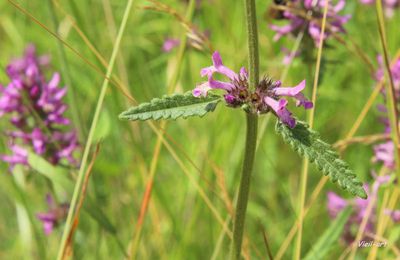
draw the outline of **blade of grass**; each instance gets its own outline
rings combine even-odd
[[[124,90],[121,86],[105,74],[104,74],[102,70],[95,65],[95,64],[91,62],[86,58],[79,52],[69,44],[60,37],[58,35],[37,19],[29,12],[23,8],[18,4],[12,0],[8,0],[8,2],[34,22],[40,26],[64,45],[70,50],[87,64],[96,72],[113,85],[120,89],[123,94],[129,99],[134,101],[134,99],[127,93]]]
[[[70,204],[70,208],[64,230],[58,254],[57,259],[60,260],[62,259],[66,246],[68,235],[71,228],[76,205],[84,178],[84,175],[86,168],[87,161],[91,147],[93,138],[103,104],[108,86],[109,82],[109,79],[113,69],[115,60],[117,55],[130,12],[134,0],[128,0],[118,34],[109,63],[109,66],[106,73],[106,77],[102,85],[94,116],[92,122],[89,132],[88,138],[86,143],[76,184],[73,196]]]
[[[302,235],[303,223],[303,217],[305,209],[305,200],[307,187],[308,171],[309,161],[304,158],[303,163],[302,172],[300,182],[300,194],[298,204],[299,202],[299,214],[298,212],[299,220],[299,225],[297,235],[297,239],[295,247],[294,259],[299,260],[301,256]],[[312,96],[312,101],[314,105],[309,114],[308,121],[311,129],[313,127],[316,102],[317,88],[318,84],[322,53],[324,38],[323,36],[325,32],[326,22],[328,7],[330,1],[326,0],[325,3],[323,14],[321,30],[318,48],[316,67],[314,76],[314,80]]]
[[[381,208],[379,212],[377,229],[376,230],[376,235],[380,236],[381,235],[383,234],[383,227],[382,223],[383,223],[382,219],[384,218],[386,214],[383,212],[386,210],[385,208],[387,204],[389,197],[389,190],[385,190],[381,204]],[[373,249],[376,247],[373,247],[370,251],[368,255],[368,260],[376,259],[377,251],[377,250]]]
[[[86,63],[92,68],[99,73],[106,79],[108,79],[100,70],[96,70],[97,67],[91,63],[81,54],[77,51],[70,45],[64,41],[40,22],[31,14],[27,11],[11,0],[8,1],[12,4],[20,11],[40,26],[47,31],[53,36],[57,38],[69,49],[79,58]],[[105,60],[90,41],[79,28],[75,25],[74,27],[78,33],[91,50],[99,60],[104,67],[107,68],[109,64]],[[137,104],[135,98],[128,93],[127,87],[122,84],[121,80],[113,74],[113,78],[115,78],[115,81],[110,80],[110,83],[113,83],[122,93],[125,96],[130,100],[131,100],[133,104]],[[149,126],[154,132],[158,127],[154,125],[151,121],[145,121]],[[56,6],[62,10],[61,6],[58,4]],[[69,17],[71,17],[67,13],[63,12]],[[72,23],[74,26],[75,22]],[[187,153],[185,156],[188,157]],[[194,165],[195,168],[199,168],[197,167]]]
[[[27,215],[30,221],[32,227],[37,249],[38,256],[42,259],[46,259],[46,250],[44,234],[38,224],[38,222],[33,212],[33,208],[29,202],[27,195],[24,189],[23,185],[21,185],[21,181],[18,180],[18,177],[25,178],[24,173],[18,166],[14,170],[13,175],[11,179],[12,186],[14,195],[17,195],[14,198],[16,205],[22,206],[22,209]]]
[[[77,98],[76,97],[76,90],[72,82],[71,78],[64,45],[60,41],[56,40],[59,54],[61,62],[61,70],[63,78],[65,82],[69,89],[67,96],[68,102],[72,112],[72,119],[74,123],[75,129],[78,129],[79,140],[83,140],[84,133],[86,132],[84,128],[85,124],[82,124],[82,119],[78,110],[78,107],[76,103]],[[59,24],[58,19],[56,14],[51,0],[47,0],[50,16],[53,24],[54,32],[57,33],[57,29]]]
[[[80,197],[76,207],[76,211],[73,218],[73,226],[72,226],[68,235],[67,243],[67,247],[71,248],[72,250],[72,241],[74,233],[78,226],[79,222],[79,218],[81,209],[86,196],[86,193],[89,182],[89,178],[92,172],[92,169],[96,160],[98,153],[99,155],[100,149],[100,143],[98,143],[96,147],[96,149],[92,157],[92,159],[88,166],[86,171],[85,174]]]
[[[377,230],[376,234],[381,237],[384,233],[390,219],[391,219],[390,216],[384,213],[387,210],[393,210],[396,205],[400,195],[400,191],[399,191],[398,187],[393,187],[392,185],[391,189],[386,189],[384,193],[384,201],[382,202],[380,214],[377,225]],[[369,259],[375,259],[377,251],[371,250],[371,255]],[[390,196],[389,200],[385,199],[389,197]]]
[[[129,259],[136,258],[137,251],[140,241],[143,225],[144,220],[147,212],[148,205],[150,201],[155,176],[163,138],[164,132],[162,132],[160,137],[158,136],[154,150],[152,160],[151,162],[149,175],[146,186],[145,193],[144,193],[137,223],[134,229],[133,238],[129,250]],[[186,48],[187,37],[185,32],[181,35],[179,48],[177,56],[177,64],[174,71],[167,88],[168,95],[172,93],[176,87],[178,81],[185,52]],[[186,13],[187,20],[191,20],[194,12],[195,2],[194,0],[190,0]],[[160,128],[162,129],[166,129],[167,123],[166,121],[162,121]]]
[[[281,259],[286,251],[295,235],[298,230],[299,224],[300,219],[297,219],[286,237],[285,241],[282,244],[278,251],[278,252],[275,257],[275,260],[277,260]],[[320,179],[320,180],[316,187],[313,191],[311,195],[310,200],[304,212],[303,218],[307,215],[310,209],[318,197],[324,186],[327,182],[329,178],[325,176]]]
[[[358,136],[347,139],[345,139],[339,140],[332,145],[335,148],[337,148],[341,150],[341,151],[345,150],[348,145],[353,144],[362,144],[367,145],[380,141],[390,140],[390,134],[384,133],[383,134],[379,133],[380,134],[375,134],[363,136]]]
[[[376,85],[374,89],[363,108],[362,109],[356,120],[353,124],[351,128],[344,139],[347,140],[351,138],[352,138],[359,128],[365,117],[372,106],[379,93],[380,93],[384,86],[384,79],[381,79]],[[391,63],[391,65],[394,65],[399,57],[400,57],[400,50],[398,50],[394,58]]]
[[[368,195],[370,198],[368,202],[368,204],[366,208],[361,222],[355,239],[353,243],[350,245],[351,249],[349,258],[347,259],[355,259],[357,249],[359,248],[358,243],[362,238],[363,235],[369,219],[374,209],[377,202],[378,196],[377,194],[373,194],[374,190],[372,189]],[[387,174],[388,173],[388,169],[386,167],[382,166],[379,172],[378,177],[383,176]]]
[[[274,259],[269,245],[266,233],[264,228],[261,225],[261,231],[263,238],[263,239],[266,249],[269,259],[272,260]]]
[[[389,60],[388,49],[386,37],[386,33],[381,0],[376,0],[376,11],[378,23],[379,33],[383,51],[384,62],[386,74],[385,72],[385,76],[390,80],[386,81],[390,84],[385,84],[386,90],[387,99],[386,103],[388,111],[388,116],[390,120],[390,127],[392,135],[393,142],[395,146],[396,170],[397,174],[397,178],[400,179],[400,151],[399,138],[398,111],[396,103],[397,103],[396,96],[396,92],[391,71]]]

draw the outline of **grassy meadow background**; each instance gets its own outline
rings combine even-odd
[[[144,193],[151,171],[154,171],[153,193],[143,224],[136,259],[210,259],[214,255],[218,259],[227,259],[230,240],[225,235],[221,241],[222,228],[215,215],[215,211],[223,221],[230,217],[239,182],[245,135],[245,114],[222,105],[202,118],[177,119],[162,126],[165,140],[169,146],[157,144],[157,135],[147,122],[125,122],[118,119],[119,113],[136,104],[125,96],[114,82],[110,83],[96,131],[92,153],[88,156],[91,162],[95,144],[99,143],[99,152],[92,169],[87,195],[73,243],[73,259],[123,259],[137,231],[136,227]],[[69,106],[77,109],[81,122],[74,125],[82,133],[80,140],[81,148],[75,158],[81,157],[98,99],[106,68],[94,50],[107,62],[110,58],[127,1],[117,0],[54,0],[53,12],[49,7],[50,1],[21,0],[14,2],[35,18],[37,22],[6,0],[0,3],[0,83],[5,84],[9,82],[4,70],[11,58],[21,56],[27,44],[35,43],[38,54],[51,54],[53,70],[62,72],[63,63],[67,64],[70,81],[69,93],[74,92],[74,105],[65,99]],[[199,76],[200,69],[211,64],[211,52],[206,47],[202,50],[176,48],[167,54],[161,50],[165,38],[183,38],[187,31],[173,15],[143,8],[155,5],[150,2],[139,0],[134,2],[112,74],[138,103],[167,94],[169,86],[178,94],[191,90],[204,79]],[[264,230],[273,255],[277,254],[297,218],[297,203],[302,159],[285,144],[274,131],[275,117],[268,115],[260,117],[259,129],[260,135],[251,187],[246,226],[245,250],[251,259],[268,259],[263,234]],[[48,210],[45,197],[48,192],[55,194],[59,202],[70,202],[77,169],[62,168],[55,172],[65,177],[60,181],[54,174],[54,168],[34,169],[17,174],[10,174],[7,163],[0,162],[0,259],[55,259],[59,246],[63,225],[59,225],[49,237],[44,235],[41,224],[34,214]],[[346,136],[373,90],[375,83],[368,67],[355,53],[333,39],[329,39],[327,48],[323,49],[314,128],[320,132],[324,140],[334,143]],[[242,66],[247,66],[247,47],[243,1],[215,0],[204,0],[195,8],[191,21],[201,31],[209,30],[212,47],[220,52],[225,65],[237,71]],[[260,59],[260,74],[283,80],[284,85],[292,86],[307,78],[306,93],[310,98],[315,66],[316,48],[309,49],[314,59],[311,65],[305,64],[301,58],[296,58],[290,67],[283,65],[281,47],[293,47],[295,39],[285,37],[276,42],[272,40],[274,33],[268,26],[272,20],[265,15],[271,0],[256,1],[258,15]],[[351,14],[352,18],[345,26],[347,32],[343,39],[356,43],[377,68],[376,56],[382,52],[374,6],[363,6],[357,1],[348,1],[342,14]],[[352,197],[328,181],[314,202],[304,221],[302,251],[305,255],[332,222],[326,210],[326,193],[333,190],[347,198]],[[370,144],[352,144],[341,154],[363,182],[371,182],[371,170],[379,168],[370,161],[374,153]],[[400,15],[397,10],[394,17],[386,20],[389,54],[392,59],[400,46]],[[383,132],[383,126],[376,120],[379,114],[374,104],[361,125],[355,136],[371,135]],[[322,176],[312,164],[310,168],[306,202]],[[327,259],[338,259],[347,246],[338,239],[330,249]],[[64,60],[60,52],[60,41],[42,27],[55,29],[62,39],[82,56],[80,57],[62,43],[66,56]],[[163,1],[184,17],[188,7],[186,1]],[[291,259],[295,240],[291,241],[282,259]],[[8,153],[7,138],[0,138],[0,154]],[[400,229],[394,225],[385,232],[386,237],[394,236]],[[370,249],[358,249],[356,259],[364,259]],[[377,253],[395,259],[394,254],[386,247]],[[303,109],[293,109],[298,118],[306,119]],[[5,131],[9,125],[5,118],[0,118],[0,128]],[[61,73],[62,85],[66,84],[66,75]],[[203,195],[207,196],[214,210],[205,201]],[[69,188],[63,185],[65,179],[69,180]],[[380,95],[374,103],[383,103]],[[162,122],[154,122],[158,129]]]

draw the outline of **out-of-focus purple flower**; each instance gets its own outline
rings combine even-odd
[[[28,165],[28,150],[31,149],[37,154],[41,155],[54,164],[59,163],[61,159],[65,159],[72,164],[76,164],[72,154],[78,147],[78,141],[74,130],[70,131],[65,131],[60,127],[70,125],[70,120],[64,116],[67,106],[61,99],[66,95],[67,87],[59,88],[60,76],[58,73],[54,73],[48,82],[45,76],[44,71],[49,65],[50,60],[48,56],[37,57],[34,45],[29,45],[26,50],[24,57],[12,60],[10,64],[6,67],[6,72],[10,79],[10,82],[6,86],[0,85],[0,117],[8,116],[10,123],[16,128],[5,132],[9,139],[9,143],[12,154],[0,156],[1,159],[9,164],[11,169],[17,164]]]
[[[48,206],[48,211],[44,213],[40,213],[36,214],[36,216],[43,224],[44,233],[47,235],[50,235],[55,227],[62,221],[66,218],[67,214],[68,214],[69,204],[65,203],[57,205],[54,201],[54,200],[50,194],[46,195],[46,199]]]
[[[349,244],[353,242],[355,238],[355,235],[352,231],[352,227],[354,226],[358,227],[366,215],[368,206],[372,203],[372,209],[367,221],[364,233],[369,233],[374,231],[376,220],[376,205],[379,187],[389,182],[391,178],[391,175],[383,176],[377,176],[373,173],[375,180],[372,186],[371,192],[367,184],[363,186],[369,196],[366,200],[358,198],[348,200],[344,199],[335,193],[333,192],[328,192],[327,197],[327,207],[330,217],[334,219],[342,210],[349,206],[353,208],[353,212],[345,226],[345,229],[342,238]]]
[[[396,94],[399,95],[400,87],[400,58],[395,61],[395,62],[391,67],[390,69],[392,77],[394,82],[394,86],[397,92]],[[378,63],[379,67],[376,72],[375,75],[375,80],[379,81],[383,79],[384,77],[385,69],[386,71],[382,55],[378,55],[377,58]]]
[[[395,167],[395,154],[394,146],[393,142],[390,140],[383,143],[378,144],[373,147],[374,151],[374,157],[372,158],[373,162],[381,162],[389,169],[393,170]],[[400,98],[400,59],[397,59],[390,69],[394,84],[396,99]],[[387,116],[387,110],[384,104],[378,104],[377,107],[380,112],[385,114],[379,118],[385,127],[384,133],[390,133],[391,130],[389,120]],[[374,78],[376,81],[380,81],[384,79],[385,68],[382,55],[378,55],[377,58],[379,66],[375,73]],[[385,101],[386,99],[386,95],[383,89],[382,94]]]
[[[282,62],[284,65],[288,65],[292,62],[294,58],[300,56],[301,52],[299,50],[292,53],[292,51],[284,47],[281,47],[281,50],[284,55]]]
[[[383,162],[384,166],[388,168],[389,169],[393,169],[395,168],[394,149],[394,145],[392,141],[387,141],[387,142],[376,145],[373,147],[374,151],[373,163],[374,162]]]
[[[172,38],[169,38],[165,39],[165,40],[163,44],[162,49],[165,52],[169,52],[171,51],[178,46],[179,46],[180,42],[180,40],[178,39]]]
[[[352,17],[349,15],[341,15],[337,14],[345,7],[345,0],[338,0],[335,6],[330,0],[327,15],[327,22],[328,24],[323,35],[321,33],[321,21],[323,17],[323,12],[325,4],[325,1],[321,0],[290,0],[284,5],[285,9],[282,13],[282,19],[289,21],[289,24],[280,26],[273,24],[269,27],[276,32],[273,40],[277,40],[285,35],[292,34],[297,35],[303,28],[307,31],[309,36],[313,39],[316,45],[317,45],[321,37],[325,39],[329,37],[333,33],[345,33],[344,25]]]
[[[342,210],[348,206],[348,201],[344,199],[335,193],[333,192],[328,192],[327,194],[328,202],[327,206],[328,210],[328,212],[331,218],[336,218],[336,217]]]
[[[400,210],[390,210],[386,209],[385,212],[385,214],[389,215],[395,223],[399,223],[400,221]]]
[[[28,165],[28,152],[23,148],[17,145],[13,144],[10,145],[10,150],[11,150],[13,154],[11,155],[0,155],[0,159],[8,163],[12,166],[16,165],[17,164]]]
[[[189,29],[187,33],[187,47],[190,47],[199,50],[203,50],[205,47],[210,49],[211,50],[212,48],[209,41],[210,35],[210,31],[206,29],[203,33],[196,28],[194,27]],[[166,38],[163,44],[162,48],[163,52],[170,52],[181,44],[180,40],[175,38]]]
[[[202,77],[207,77],[207,81],[197,85],[192,94],[197,97],[206,96],[209,90],[214,89],[220,89],[225,91],[224,97],[226,102],[229,106],[236,107],[246,105],[251,107],[252,112],[261,113],[265,113],[271,111],[285,124],[292,128],[295,126],[296,122],[290,111],[286,107],[289,102],[281,97],[290,97],[296,100],[296,106],[302,106],[306,109],[313,108],[313,103],[307,100],[301,92],[305,87],[305,81],[303,81],[295,87],[281,87],[281,82],[268,79],[263,79],[258,85],[254,93],[251,92],[248,86],[248,75],[246,70],[243,66],[238,73],[223,65],[221,57],[218,52],[214,52],[212,57],[213,65],[202,69],[200,73]],[[226,77],[229,81],[224,81],[214,80],[214,73],[220,74]]]
[[[394,15],[394,13],[395,9],[400,7],[400,0],[382,0],[382,4],[385,12],[385,15],[390,18]],[[360,0],[360,1],[362,4],[371,5],[375,3],[375,0]]]

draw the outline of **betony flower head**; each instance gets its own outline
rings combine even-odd
[[[192,94],[197,97],[204,96],[212,89],[220,89],[224,91],[224,98],[228,106],[235,107],[245,106],[250,107],[251,112],[262,113],[272,112],[285,124],[292,128],[295,126],[296,122],[291,113],[287,108],[288,101],[282,97],[290,97],[296,100],[296,106],[302,106],[306,109],[311,109],[313,105],[301,92],[305,87],[305,79],[295,87],[281,87],[281,82],[265,78],[258,85],[254,93],[249,89],[248,76],[246,69],[242,67],[238,74],[223,64],[220,54],[217,51],[212,56],[213,65],[202,69],[200,73],[202,77],[206,77],[207,81],[197,85]],[[220,81],[213,78],[216,73],[226,77],[228,81]]]
[[[334,6],[331,0],[328,4],[327,21],[327,26],[323,35],[322,34],[321,25],[323,16],[323,12],[326,0],[289,0],[278,6],[279,7],[284,7],[281,19],[289,21],[289,24],[280,26],[273,24],[269,27],[276,32],[273,40],[277,40],[286,35],[291,34],[297,35],[300,31],[304,29],[317,45],[321,37],[323,37],[325,41],[332,33],[345,33],[344,25],[352,17],[349,15],[341,15],[337,14],[345,7],[345,0],[338,0]]]
[[[62,221],[67,217],[68,212],[69,208],[69,204],[68,203],[64,203],[57,205],[54,200],[52,196],[49,194],[47,194],[46,199],[46,201],[48,205],[48,211],[43,213],[37,213],[36,216],[42,223],[43,225],[44,232],[46,235],[50,235],[55,227]]]
[[[77,136],[74,130],[68,131],[62,130],[70,124],[70,120],[64,116],[68,106],[62,100],[67,91],[67,87],[59,88],[60,76],[58,73],[54,73],[50,80],[46,80],[45,71],[50,66],[50,60],[48,56],[37,57],[34,45],[29,45],[26,50],[24,57],[12,60],[5,70],[11,82],[4,86],[0,84],[0,117],[7,117],[14,129],[7,130],[3,133],[9,137],[9,145],[12,155],[1,155],[0,159],[8,163],[11,169],[17,164],[28,165],[28,150],[32,149],[35,153],[43,156],[53,164],[57,164],[63,159],[74,165],[76,164],[73,154],[78,147],[78,143]]]

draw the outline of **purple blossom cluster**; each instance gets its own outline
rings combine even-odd
[[[373,147],[374,151],[373,162],[382,162],[384,166],[391,170],[395,169],[395,159],[394,155],[395,153],[393,141],[389,140],[385,142],[378,144]],[[392,65],[390,69],[394,84],[395,92],[397,101],[400,97],[400,57]],[[384,116],[381,116],[380,119],[384,126],[384,133],[390,133],[391,129],[390,128],[389,120],[386,115],[387,113],[386,107],[383,104],[378,105],[378,110],[384,113]],[[379,66],[375,74],[375,80],[379,81],[383,80],[385,68],[383,63],[383,59],[380,54],[377,58]],[[384,90],[382,94],[385,100],[386,96]]]
[[[377,217],[377,210],[376,206],[379,187],[389,182],[391,178],[391,175],[383,176],[376,176],[374,173],[375,177],[375,181],[372,186],[371,192],[367,184],[363,186],[368,195],[367,199],[354,198],[354,199],[347,200],[341,197],[333,192],[328,192],[327,197],[328,201],[327,204],[328,212],[331,218],[335,218],[339,213],[347,207],[353,207],[353,212],[346,224],[344,232],[342,237],[345,242],[351,244],[354,240],[358,229],[364,218],[366,218],[366,225],[364,231],[364,237],[369,233],[373,233],[376,225]],[[398,211],[387,211],[387,215],[394,215],[399,214]],[[368,207],[371,207],[371,211],[368,215],[367,212]],[[392,218],[396,221],[399,221],[400,219]]]
[[[67,216],[69,208],[69,204],[67,203],[60,204],[56,204],[53,198],[49,193],[46,197],[46,201],[48,205],[48,209],[49,208],[47,212],[39,213],[36,214],[36,217],[42,222],[43,226],[44,232],[46,235],[50,235],[55,227],[59,224],[60,221],[64,220]]]
[[[322,34],[321,26],[324,7],[326,2],[323,0],[291,0],[287,1],[278,1],[283,3],[276,5],[272,8],[276,8],[281,11],[281,15],[280,19],[288,20],[289,24],[281,26],[273,24],[269,27],[276,32],[273,40],[277,40],[284,36],[290,34],[297,35],[300,31],[305,30],[315,43],[317,45],[321,37],[326,40],[332,33],[345,33],[344,24],[348,22],[351,17],[350,15],[341,15],[337,14],[345,7],[345,0],[341,0],[337,1],[336,5],[333,5],[331,0],[328,4],[327,21],[327,25],[323,35]]]
[[[382,0],[382,4],[385,12],[385,15],[388,17],[392,17],[394,14],[395,9],[400,7],[400,0]],[[360,0],[361,3],[367,5],[371,5],[375,3],[375,0]]]
[[[58,73],[54,73],[48,82],[44,73],[50,64],[50,60],[48,56],[37,56],[34,45],[30,45],[26,48],[25,55],[21,58],[12,60],[5,70],[11,82],[6,85],[0,85],[0,117],[8,117],[10,123],[14,126],[12,130],[7,130],[3,133],[8,137],[11,154],[7,155],[1,155],[0,159],[9,164],[11,169],[17,164],[28,165],[28,152],[31,148],[34,153],[42,156],[53,164],[58,164],[61,160],[66,159],[71,165],[76,165],[77,163],[73,156],[74,151],[78,148],[78,142],[75,130],[68,131],[64,131],[60,128],[70,125],[70,120],[63,115],[67,109],[67,105],[63,103],[62,99],[65,95],[67,91],[67,87],[59,88],[60,76]]]
[[[296,99],[296,106],[302,106],[306,109],[311,109],[313,105],[301,92],[305,87],[305,79],[294,87],[281,87],[281,82],[268,79],[263,79],[258,85],[255,91],[251,92],[248,85],[248,73],[243,66],[237,74],[228,67],[224,66],[219,52],[214,52],[212,56],[213,65],[202,69],[200,73],[202,77],[207,77],[207,81],[197,85],[192,94],[197,97],[204,96],[212,89],[221,89],[225,91],[224,98],[228,106],[235,107],[248,106],[252,112],[263,113],[272,112],[285,124],[292,128],[296,126],[296,120],[292,117],[292,113],[287,109],[288,101],[281,97],[290,97]],[[213,78],[216,73],[220,74],[226,77],[229,81],[220,81]]]
[[[377,176],[373,172],[374,179],[371,194],[368,194],[368,199],[364,200],[357,198],[350,200],[346,200],[333,192],[329,192],[327,205],[329,214],[332,218],[336,217],[338,213],[348,206],[353,207],[354,211],[352,215],[346,224],[343,236],[344,240],[349,243],[354,242],[354,232],[352,232],[353,227],[358,227],[365,216],[368,217],[365,229],[364,234],[373,233],[376,225],[377,217],[376,203],[378,195],[378,190],[380,186],[391,181],[392,175]],[[385,168],[392,171],[395,169],[395,156],[394,143],[390,140],[373,146],[374,154],[372,162],[377,163],[382,163]],[[391,66],[391,70],[396,92],[396,99],[400,98],[400,58]],[[384,132],[386,133],[390,133],[390,129],[389,120],[386,115],[387,111],[384,105],[380,104],[378,106],[378,110],[386,114],[379,118],[385,127]],[[379,67],[374,76],[376,81],[381,81],[384,76],[384,66],[382,56],[377,56]],[[385,213],[391,217],[394,222],[400,222],[400,210],[390,210],[386,209]],[[371,204],[372,210],[370,215],[366,216],[366,211],[369,204]],[[364,186],[365,190],[369,193],[369,186]],[[382,92],[384,99],[385,97],[385,91]]]

